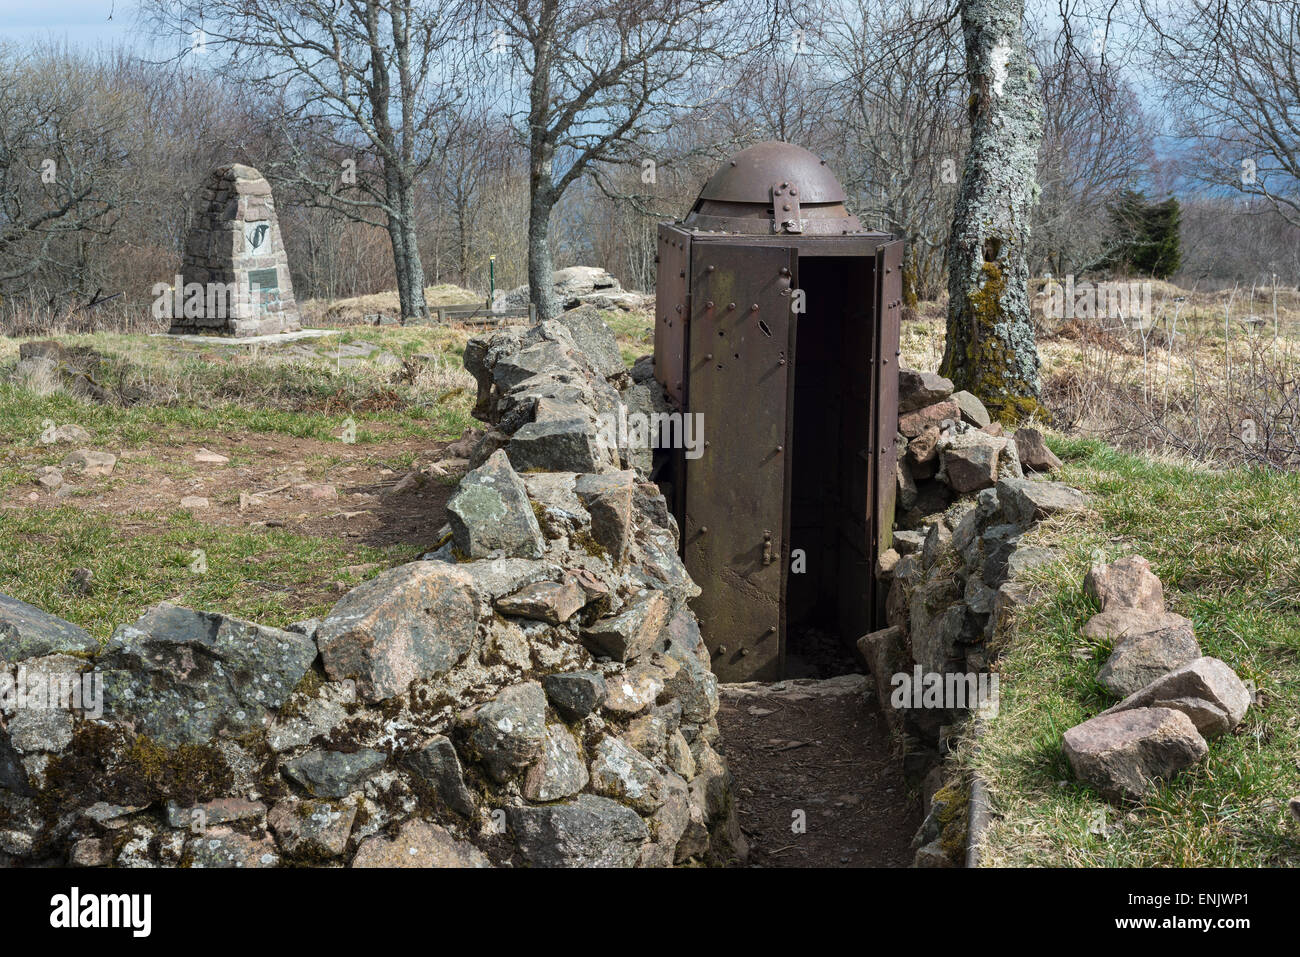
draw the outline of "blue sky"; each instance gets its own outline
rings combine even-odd
[[[0,0],[0,40],[21,43],[51,39],[66,40],[75,45],[92,47],[101,43],[107,45],[130,38],[138,31],[134,23],[136,3],[130,0]]]

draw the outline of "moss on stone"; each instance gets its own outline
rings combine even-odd
[[[572,545],[584,551],[589,555],[607,561],[611,561],[607,549],[596,540],[587,529],[583,528],[574,531],[569,537]]]
[[[119,728],[83,721],[65,752],[52,760],[46,771],[46,784],[38,796],[38,803],[48,819],[65,809],[88,806],[99,801],[128,806],[142,806],[171,799],[185,806],[226,795],[233,784],[233,775],[221,752],[208,745],[185,744],[172,750],[141,734],[132,738]]]
[[[937,818],[940,828],[939,845],[946,855],[955,862],[960,861],[965,853],[969,796],[968,788],[962,782],[955,781],[949,783],[936,792],[932,800],[937,809]]]

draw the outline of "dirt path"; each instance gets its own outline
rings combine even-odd
[[[864,700],[865,676],[855,674],[825,681],[790,681],[768,684],[723,685],[719,721],[722,733],[719,748],[734,775],[741,825],[751,843],[751,867],[904,867],[912,863],[910,842],[920,823],[920,805],[909,797],[881,715]],[[802,819],[807,829],[797,834],[795,825]]]

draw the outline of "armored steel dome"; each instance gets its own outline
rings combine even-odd
[[[845,193],[839,182],[823,161],[807,150],[789,143],[769,141],[742,150],[714,174],[701,192],[684,224],[697,229],[748,234],[801,233],[832,235],[860,232],[860,222],[844,207]]]

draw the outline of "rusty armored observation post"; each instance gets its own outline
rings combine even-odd
[[[790,143],[766,142],[739,152],[710,179],[684,221],[659,225],[655,329],[655,373],[679,411],[701,416],[705,447],[696,459],[674,450],[660,451],[656,468],[679,522],[684,561],[704,593],[693,602],[717,673],[724,682],[785,677],[787,644],[814,629],[850,643],[879,625],[884,609],[875,574],[877,555],[890,544],[894,505],[902,242],[891,235],[867,230],[845,209],[843,188],[821,159]]]

